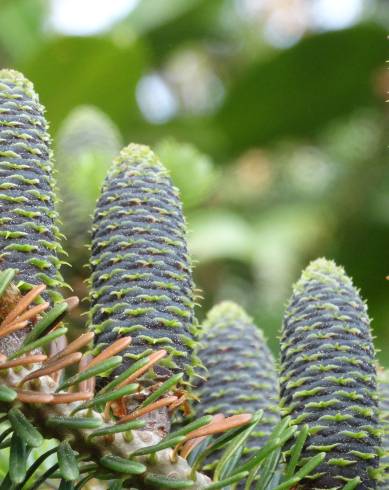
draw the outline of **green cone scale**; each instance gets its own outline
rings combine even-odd
[[[23,282],[27,288],[41,282],[48,286],[48,294],[55,300],[61,297],[53,290],[64,285],[59,270],[61,263],[58,256],[62,251],[59,239],[58,220],[55,205],[53,167],[47,123],[44,114],[44,110],[32,85],[23,75],[14,70],[0,70],[0,232],[1,268],[13,268],[19,271],[17,279]]]
[[[133,340],[125,355],[121,370],[140,357],[153,351],[164,349],[169,353],[161,362],[160,372],[167,375],[183,371],[191,376],[194,362],[191,354],[194,343],[193,336],[195,332],[193,285],[186,241],[186,227],[177,190],[173,186],[165,168],[149,148],[141,145],[128,145],[120,154],[113,164],[104,183],[94,216],[91,250],[91,328],[97,333],[97,343],[105,345],[120,337],[130,335]]]
[[[260,409],[265,412],[255,432],[248,441],[246,450],[247,454],[263,446],[275,425],[279,421],[278,404],[278,377],[274,358],[265,341],[261,330],[256,327],[251,319],[244,310],[234,303],[225,301],[217,305],[210,310],[203,325],[198,354],[207,371],[204,375],[204,380],[197,383],[196,394],[200,401],[196,409],[196,416],[221,413],[227,416],[242,413],[253,413]]]
[[[281,373],[280,384],[281,404],[286,414],[290,414],[296,425],[308,424],[310,433],[303,451],[303,457],[310,457],[322,451],[327,453],[325,460],[317,467],[315,476],[303,482],[303,488],[337,488],[342,486],[350,479],[359,476],[361,480],[360,489],[375,488],[374,470],[378,465],[377,453],[380,442],[378,433],[375,355],[366,306],[344,270],[331,261],[319,259],[310,264],[294,287],[293,294],[286,310],[281,337]]]
[[[383,370],[378,372],[378,384],[379,404],[378,402],[379,410],[379,417],[382,433],[382,453],[380,461],[380,467],[382,470],[381,478],[379,488],[385,490],[389,489],[389,370]]]

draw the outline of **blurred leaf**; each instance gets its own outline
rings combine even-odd
[[[165,166],[169,169],[173,182],[180,190],[182,199],[185,207],[194,207],[207,199],[215,185],[217,176],[212,160],[207,155],[202,153],[193,145],[186,143],[180,143],[172,139],[167,139],[160,142],[156,148],[156,152]]]
[[[137,6],[129,15],[126,20],[119,24],[118,29],[128,28],[140,35],[146,37],[152,47],[153,56],[157,63],[161,63],[161,58],[170,53],[174,50],[180,48],[183,43],[196,39],[202,41],[208,38],[218,38],[218,21],[221,10],[225,4],[224,0],[155,0],[139,2]]]
[[[369,109],[357,111],[350,117],[340,119],[329,125],[320,137],[320,143],[325,149],[331,158],[343,163],[345,167],[350,165],[354,166],[362,163],[370,159],[376,152],[380,150],[386,129],[386,125],[382,114],[374,110]],[[380,165],[380,161],[372,161],[372,165]]]
[[[88,106],[82,105],[75,108],[71,111],[61,125],[56,137],[56,161],[58,172],[58,180],[59,194],[62,201],[59,208],[65,234],[68,240],[68,249],[71,249],[73,262],[78,254],[84,261],[88,260],[88,254],[84,244],[88,242],[88,232],[91,225],[91,219],[103,180],[113,159],[119,152],[122,145],[121,136],[114,122],[95,106]]]
[[[192,215],[189,219],[189,247],[195,258],[204,261],[208,261],[223,258],[229,258],[240,259],[244,261],[249,261],[252,254],[252,249],[256,246],[252,227],[241,216],[224,210],[206,210]]]
[[[322,210],[317,206],[298,203],[294,205],[290,204],[278,206],[272,209],[260,216],[255,225],[253,230],[255,243],[254,254],[255,260],[259,263],[265,264],[275,258],[275,262],[279,261],[281,256],[295,265],[296,256],[298,258],[314,247],[318,240],[323,241],[329,230],[329,222],[323,219]],[[282,275],[286,275],[287,271],[280,271]],[[294,269],[288,272],[295,273]]]
[[[47,107],[49,121],[56,127],[74,106],[82,104],[90,104],[98,106],[110,116],[119,126],[128,131],[132,124],[141,118],[135,99],[135,87],[147,59],[146,51],[143,44],[139,41],[124,45],[119,45],[108,39],[93,37],[64,37],[51,42],[29,63],[19,68],[33,81],[37,92],[41,94],[41,101]]]
[[[149,1],[139,2],[137,6],[131,12],[127,18],[123,23],[132,27],[137,33],[141,34],[158,28],[170,22],[173,22],[184,15],[190,12],[201,3],[204,3],[204,0],[187,0],[183,3],[182,0],[154,0],[151,2]]]
[[[173,138],[179,141],[185,141],[189,142],[210,155],[220,155],[224,153],[226,145],[224,136],[216,125],[214,120],[208,117],[186,117],[175,119],[165,124],[151,124],[144,121],[131,128],[131,140],[149,145],[157,145],[161,140],[166,139]]]
[[[328,217],[323,216],[323,211],[317,206],[300,203],[291,203],[284,205],[278,205],[260,214],[253,228],[254,238],[253,261],[252,266],[255,270],[260,292],[260,301],[272,309],[279,307],[281,311],[284,303],[290,292],[290,288],[302,267],[301,258],[315,253],[317,246],[325,246],[326,240],[331,234],[331,229]]]
[[[353,111],[360,106],[373,105],[378,102],[374,94],[374,75],[379,69],[383,69],[387,53],[386,30],[378,25],[367,24],[340,31],[334,31],[306,38],[292,48],[280,52],[271,59],[253,66],[232,88],[217,117],[218,122],[227,134],[231,152],[237,152],[247,147],[268,142],[287,136],[310,136],[332,119]]]
[[[33,55],[44,41],[45,34],[43,28],[44,15],[47,11],[48,2],[45,0],[37,0],[33,2],[29,0],[19,0],[3,1],[0,6],[0,45],[10,60],[11,64],[20,62],[25,60]]]
[[[81,221],[93,213],[95,203],[99,195],[102,182],[113,159],[123,146],[121,136],[114,122],[103,112],[96,107],[83,105],[74,108],[63,122],[57,134],[56,150],[59,186],[63,196],[72,197],[72,203],[64,203],[64,207],[78,205],[77,213],[83,214]]]

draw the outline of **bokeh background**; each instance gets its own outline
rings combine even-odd
[[[233,299],[243,305],[263,329],[275,350],[284,305],[302,268],[319,255],[332,258],[344,266],[367,299],[383,364],[389,365],[389,284],[384,277],[389,274],[389,177],[387,125],[389,74],[385,65],[388,53],[389,4],[383,0],[0,0],[0,65],[21,70],[33,81],[47,110],[57,153],[58,181],[63,201],[61,206],[73,270],[68,276],[77,292],[84,293],[82,263],[87,258],[84,215],[88,216],[107,164],[120,145],[130,142],[146,143],[156,149],[171,171],[175,183],[182,191],[190,234],[190,246],[195,264],[195,278],[202,295],[199,319],[216,300]]]

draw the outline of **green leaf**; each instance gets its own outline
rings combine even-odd
[[[271,437],[265,446],[260,449],[249,461],[240,467],[240,470],[245,471],[249,471],[260,463],[274,451],[278,448],[282,447],[285,442],[291,437],[297,429],[296,427],[290,427],[277,437]]]
[[[100,470],[93,473],[92,472],[92,476],[98,480],[106,481],[114,479],[118,476],[117,473],[118,472],[109,472],[103,468],[100,467]]]
[[[262,470],[256,486],[254,490],[259,490],[266,489],[272,480],[275,474],[277,468],[279,464],[281,452],[281,448],[279,447],[270,454],[268,458],[264,461]],[[256,472],[254,477],[255,479]]]
[[[287,490],[294,486],[307,476],[325,459],[326,453],[322,452],[311,458],[309,460],[293,477],[277,486],[274,490]]]
[[[48,457],[57,451],[57,447],[53,447],[44,453],[35,460],[31,466],[29,466],[24,479],[22,483],[24,483],[28,481],[35,472],[45,461]]]
[[[146,365],[149,361],[149,357],[147,356],[140,359],[134,363],[122,373],[117,376],[109,383],[99,392],[101,394],[110,391],[137,371]]]
[[[247,477],[248,473],[248,471],[244,471],[236,474],[221,481],[213,483],[205,488],[207,489],[205,490],[214,490],[221,489],[227,486],[238,482]]]
[[[56,463],[43,473],[34,483],[29,489],[30,490],[36,490],[40,489],[41,484],[45,482],[49,479],[51,475],[55,473],[59,466],[58,463]]]
[[[147,398],[143,401],[139,408],[145,407],[149,405],[160,398],[161,396],[167,392],[180,381],[183,377],[184,373],[179,373],[173,376],[172,376],[166,381],[155,391]]]
[[[58,322],[65,314],[68,308],[68,304],[66,302],[64,303],[56,304],[46,313],[44,315],[34,327],[27,335],[24,340],[22,345],[25,346],[36,340],[54,324]]]
[[[281,419],[279,423],[277,424],[273,430],[272,435],[271,433],[270,439],[274,437],[277,437],[285,431],[289,426],[292,420],[290,416],[288,416],[286,417]]]
[[[18,270],[12,269],[6,269],[0,273],[0,297],[1,297],[13,279],[17,271]]]
[[[164,475],[160,475],[153,473],[147,473],[145,479],[145,483],[146,483],[157,488],[177,489],[192,488],[195,482],[192,480],[179,480],[168,477]]]
[[[100,395],[95,396],[92,400],[86,402],[76,407],[71,413],[71,415],[79,411],[87,408],[94,407],[104,404],[109,401],[115,400],[122,397],[133,393],[139,388],[139,384],[130,384],[123,387],[115,391],[108,393]]]
[[[13,432],[13,427],[10,427],[8,428],[1,433],[0,438],[0,443],[10,434]]]
[[[46,423],[50,426],[54,426],[63,427],[70,429],[81,430],[92,429],[96,429],[102,425],[102,420],[98,418],[92,417],[80,417],[82,418],[72,417],[49,416]]]
[[[11,402],[16,399],[17,396],[17,392],[10,388],[4,385],[0,386],[0,401],[3,402]]]
[[[261,410],[254,415],[252,421],[248,427],[234,438],[229,444],[227,448],[220,459],[215,469],[214,474],[214,480],[219,480],[229,475],[234,468],[229,464],[233,459],[236,464],[234,457],[237,453],[242,451],[245,443],[263,416],[263,410]]]
[[[10,447],[11,443],[11,439],[12,439],[10,436],[9,438],[5,440],[5,441],[0,444],[0,449],[4,449]]]
[[[62,479],[59,486],[58,490],[72,490],[74,489],[74,485],[73,482],[68,480]]]
[[[224,433],[220,436],[215,439],[214,440],[207,450],[208,451],[213,452],[218,450],[226,446],[232,440],[247,428],[247,425],[245,425],[235,429],[229,430]]]
[[[282,446],[283,442],[280,438],[274,438],[263,447],[246,463],[240,468],[246,471],[249,471],[256,467],[267,457],[274,451],[278,448]]]
[[[100,464],[104,467],[115,472],[127,474],[133,474],[137,475],[145,473],[147,469],[146,466],[138,462],[119,457],[119,456],[108,455],[104,456],[100,459]]]
[[[194,476],[195,471],[200,467],[205,459],[211,454],[216,451],[225,446],[238,435],[248,427],[244,426],[235,429],[227,431],[213,441],[209,446],[204,441],[204,446],[200,444],[201,448],[205,448],[200,450],[196,447],[195,450],[196,454],[194,458],[190,460],[192,465],[192,471],[191,475]],[[209,441],[212,441],[212,438],[209,438]]]
[[[191,465],[194,470],[198,467],[200,466],[201,462],[203,459],[202,457],[209,445],[212,440],[212,436],[208,436],[198,444],[190,453],[187,459],[189,464]],[[194,476],[194,471],[193,474]]]
[[[57,392],[61,391],[68,387],[86,380],[94,376],[101,375],[110,372],[118,367],[122,362],[122,356],[114,356],[96,365],[69,378],[57,388]]]
[[[71,447],[67,441],[64,441],[59,444],[57,452],[60,473],[63,479],[69,481],[73,481],[79,478],[79,472],[78,463],[74,452]]]
[[[0,490],[8,490],[12,489],[12,482],[10,478],[9,473],[7,473],[2,481],[0,486]]]
[[[181,435],[183,436],[178,436],[174,438],[168,437],[163,440],[159,443],[154,445],[145,447],[137,450],[131,454],[131,457],[152,454],[164,449],[175,446],[181,442],[185,439],[185,436]]]
[[[32,342],[27,345],[25,345],[15,352],[9,357],[10,360],[21,356],[21,355],[43,346],[51,342],[57,338],[66,334],[68,329],[65,327],[61,327],[48,334],[43,337]]]
[[[263,466],[260,477],[257,482],[256,489],[265,489],[271,481],[273,477],[281,455],[281,449],[287,438],[297,430],[297,428],[292,429],[292,431],[289,431],[290,417],[286,417],[277,424],[273,430],[268,442],[276,438],[280,438],[280,443],[276,448],[266,455],[265,459],[260,459],[251,469],[245,485],[245,489],[250,488],[258,473],[259,469]]]
[[[286,480],[292,477],[293,475],[301,454],[304,445],[309,432],[309,428],[306,423],[299,432],[297,436],[296,441],[291,450],[291,452],[286,470],[284,479]]]
[[[94,478],[95,476],[94,474],[90,474],[84,477],[84,478],[80,480],[74,488],[75,490],[79,490],[84,489],[85,486],[87,482]]]
[[[93,439],[91,438],[102,436],[134,430],[143,428],[145,425],[145,421],[141,420],[134,420],[126,423],[109,426],[106,426],[93,432],[88,436],[88,440]]]
[[[123,481],[121,480],[115,480],[109,484],[109,486],[110,490],[122,490],[123,486]]]
[[[9,474],[11,481],[15,484],[21,483],[24,479],[26,472],[27,457],[26,444],[24,440],[20,438],[18,434],[14,432],[12,436],[10,449],[9,468]]]
[[[13,407],[8,414],[9,420],[14,430],[18,435],[28,446],[33,447],[38,447],[42,444],[43,440],[42,435],[38,431],[28,420],[21,411]]]
[[[191,432],[211,422],[213,418],[211,415],[207,415],[200,418],[188,424],[182,428],[175,431],[169,434],[168,437],[171,438],[177,437],[182,435],[186,435]]]

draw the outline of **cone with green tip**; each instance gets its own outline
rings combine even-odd
[[[62,278],[59,272],[60,262],[58,255],[62,250],[59,240],[58,219],[55,209],[54,182],[52,174],[53,166],[47,122],[44,116],[44,109],[40,103],[31,83],[19,73],[11,70],[0,70],[0,174],[1,178],[0,189],[0,222],[1,226],[0,237],[0,248],[2,252],[2,266],[19,269],[18,279],[30,284],[45,283],[51,288],[62,286]]]
[[[380,424],[382,432],[382,454],[380,460],[381,475],[380,476],[379,488],[383,490],[389,490],[389,370],[379,370],[378,374],[379,416]]]
[[[48,288],[43,297],[50,298],[54,301],[61,300],[62,296],[58,293],[58,289],[65,284],[59,271],[61,263],[59,256],[63,252],[60,242],[60,234],[58,230],[58,218],[55,205],[53,166],[47,122],[44,116],[44,110],[32,85],[23,75],[15,71],[3,69],[0,73],[0,244],[1,255],[0,269],[14,268],[18,271],[15,280],[22,282],[24,290],[41,283],[46,284]],[[13,347],[17,348],[18,341],[25,333],[17,332],[10,336],[16,343]],[[3,296],[2,302],[11,300],[12,287]],[[7,312],[5,307],[2,315]]]
[[[173,186],[165,168],[149,148],[141,145],[128,145],[120,154],[113,164],[104,183],[94,216],[91,250],[91,291],[90,328],[96,332],[98,345],[111,343],[119,337],[131,335],[133,340],[125,355],[121,370],[125,369],[134,361],[149,352],[164,349],[169,353],[160,364],[159,373],[163,378],[182,371],[189,375],[193,372],[192,352],[195,330],[193,284],[186,240],[186,227],[177,190]]]
[[[245,453],[251,453],[264,445],[271,431],[279,420],[278,405],[278,382],[275,361],[265,341],[261,330],[256,327],[251,319],[242,308],[231,302],[223,302],[213,307],[202,327],[203,332],[199,346],[198,354],[207,370],[204,381],[198,382],[195,392],[200,401],[196,409],[196,414],[201,415],[221,413],[227,416],[242,413],[254,413],[261,409],[265,412],[257,427],[255,432],[249,439],[246,445]]]
[[[331,261],[319,259],[310,264],[294,287],[293,294],[286,310],[281,337],[281,405],[285,413],[290,414],[297,425],[308,424],[310,431],[302,454],[303,458],[313,456],[319,452],[326,451],[326,458],[316,469],[315,478],[306,479],[302,484],[303,488],[333,488],[340,487],[357,476],[361,477],[360,489],[376,488],[374,476],[378,463],[377,453],[380,442],[378,432],[377,409],[376,374],[374,362],[375,355],[366,305],[342,268]]]

